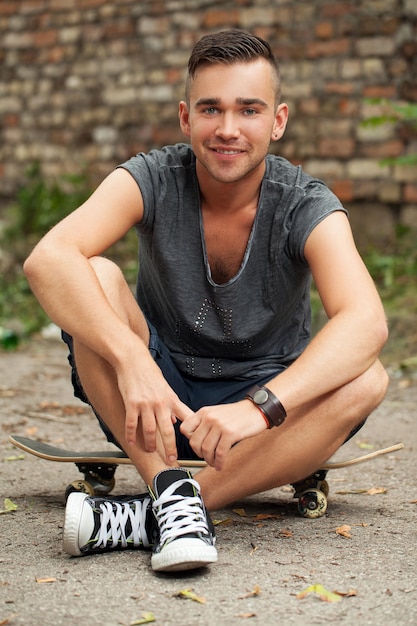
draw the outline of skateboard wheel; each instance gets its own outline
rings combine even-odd
[[[310,489],[299,494],[298,503],[298,510],[302,516],[311,519],[320,517],[324,515],[327,509],[327,499],[325,493],[317,489]]]
[[[74,492],[86,493],[87,495],[94,496],[94,489],[92,485],[88,482],[83,480],[76,480],[71,483],[66,489],[65,495],[66,501],[70,494]]]

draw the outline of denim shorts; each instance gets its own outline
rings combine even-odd
[[[148,322],[150,332],[149,351],[162,372],[167,382],[175,392],[183,403],[187,405],[191,410],[196,411],[204,406],[208,406],[235,402],[243,399],[250,388],[255,384],[264,385],[276,375],[285,369],[284,365],[281,370],[262,378],[250,379],[199,379],[182,374],[175,364],[168,349],[161,340],[154,326]],[[68,360],[72,368],[71,378],[75,396],[91,406],[108,440],[121,448],[119,444],[87,398],[78,375],[74,355],[72,337],[62,330],[62,338],[69,348]],[[189,444],[188,440],[180,431],[181,422],[177,421],[175,425],[178,457],[182,459],[194,459],[198,458]]]
[[[255,379],[199,379],[182,374],[174,363],[169,351],[160,338],[154,326],[148,322],[150,333],[149,350],[168,383],[185,405],[195,412],[204,406],[232,403],[243,399],[248,391],[254,384],[263,385],[280,373],[285,370],[285,366],[271,375]],[[87,398],[78,375],[73,350],[73,342],[71,336],[62,331],[62,337],[69,349],[68,360],[72,369],[72,382],[74,389],[74,395],[91,406],[108,441],[122,448]],[[178,457],[185,460],[198,459],[188,440],[180,431],[181,422],[178,420],[174,426],[176,434],[177,449]],[[365,423],[365,420],[351,432],[345,441],[347,441],[356,434]]]

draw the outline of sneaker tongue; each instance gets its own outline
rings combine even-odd
[[[154,481],[154,490],[158,497],[160,496],[162,492],[174,483],[178,481],[191,478],[190,472],[180,468],[173,468],[171,469],[164,470],[155,476]],[[175,493],[182,496],[195,496],[193,486],[187,482],[175,489]]]

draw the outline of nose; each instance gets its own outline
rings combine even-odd
[[[240,134],[240,129],[236,118],[232,112],[227,112],[220,116],[218,126],[216,130],[216,136],[220,137],[225,140],[228,140],[238,138]]]

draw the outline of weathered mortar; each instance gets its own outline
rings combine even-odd
[[[46,176],[50,177],[87,168],[93,186],[118,163],[139,151],[183,140],[177,121],[177,103],[182,97],[186,63],[192,45],[205,32],[233,27],[245,28],[268,39],[282,63],[283,97],[290,105],[290,121],[285,138],[272,148],[328,183],[351,210],[354,227],[360,237],[389,236],[397,219],[417,226],[417,168],[381,167],[378,160],[416,150],[416,138],[390,127],[364,129],[359,122],[376,110],[364,101],[368,96],[417,101],[417,2],[413,0],[298,1],[274,0],[122,0],[112,3],[102,0],[1,0],[0,5],[0,206],[11,201],[28,165],[38,159]]]

